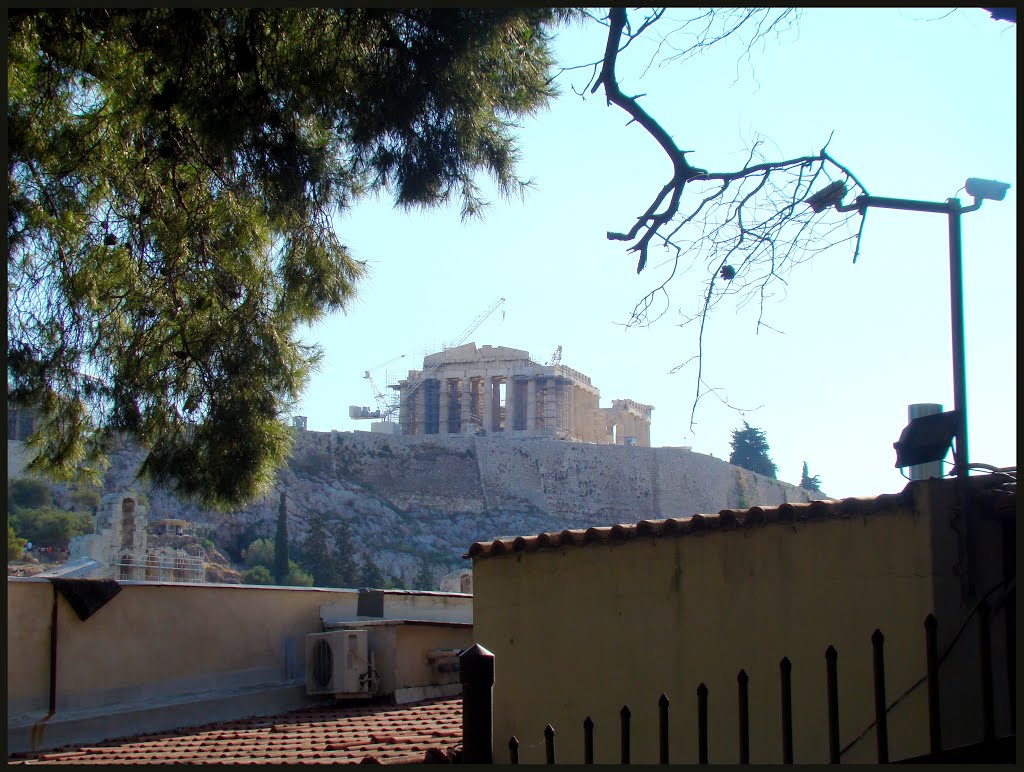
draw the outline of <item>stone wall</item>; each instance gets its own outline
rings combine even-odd
[[[651,448],[572,443],[554,440],[471,437],[435,438],[379,435],[365,432],[323,434],[308,431],[300,435],[291,467],[328,469],[349,482],[368,488],[401,509],[428,509],[447,514],[487,513],[497,516],[515,513],[541,513],[583,525],[601,525],[635,521],[648,517],[675,517],[716,512],[724,508],[808,500],[808,493],[798,487],[744,470],[716,458],[679,448]]]

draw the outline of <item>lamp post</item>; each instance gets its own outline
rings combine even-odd
[[[961,482],[966,482],[969,464],[967,430],[967,412],[962,275],[961,214],[978,210],[985,199],[1003,200],[1010,184],[970,177],[965,184],[965,191],[975,200],[972,205],[962,207],[958,198],[950,198],[943,202],[935,202],[864,195],[858,196],[850,205],[841,204],[846,192],[846,185],[838,180],[804,200],[816,213],[833,206],[840,212],[859,211],[862,216],[868,207],[946,214],[948,219],[954,406],[956,421],[954,469]]]

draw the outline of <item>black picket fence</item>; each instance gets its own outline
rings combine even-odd
[[[926,675],[914,688],[926,681],[930,753],[901,761],[926,762],[962,759],[981,761],[1015,761],[1014,738],[996,739],[994,685],[990,631],[991,611],[985,600],[978,607],[980,637],[979,676],[981,680],[983,739],[974,745],[959,749],[943,750],[939,690],[939,667],[941,660],[938,651],[936,618],[930,614],[925,620]],[[492,763],[492,716],[491,691],[494,680],[494,656],[477,644],[460,655],[463,690],[463,761],[469,763]],[[876,629],[871,637],[873,667],[874,722],[844,749],[840,747],[840,726],[838,684],[838,653],[834,646],[828,646],[825,652],[826,699],[829,762],[839,764],[842,754],[874,728],[878,763],[890,762],[887,714],[894,704],[887,703],[883,633]],[[786,656],[779,662],[780,718],[783,764],[794,764],[792,681],[792,663]],[[740,764],[750,764],[749,678],[744,669],[737,674],[738,744]],[[697,763],[708,764],[708,687],[702,682],[696,689],[697,711]],[[658,754],[660,764],[670,764],[669,699],[663,692],[658,699]],[[631,760],[631,711],[625,704],[619,712],[619,763],[628,764]],[[594,721],[588,715],[582,722],[584,763],[594,764]],[[556,731],[549,723],[543,730],[546,763],[556,764]],[[520,740],[514,736],[508,741],[509,763],[518,764]],[[1008,660],[1015,655],[1012,649],[1007,652]],[[1014,706],[1011,683],[1011,715]]]

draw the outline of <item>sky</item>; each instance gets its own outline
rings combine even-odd
[[[798,484],[805,460],[829,497],[871,496],[903,489],[893,450],[913,402],[953,407],[948,234],[945,215],[870,209],[856,265],[848,248],[838,247],[796,267],[766,305],[764,320],[771,328],[757,328],[757,306],[720,305],[709,317],[704,343],[704,380],[717,390],[700,400],[690,425],[697,379],[694,364],[670,372],[696,354],[697,328],[678,323],[698,310],[707,275],[702,263],[679,273],[670,285],[669,313],[648,327],[625,327],[635,303],[662,281],[666,268],[657,257],[638,276],[635,256],[604,234],[627,230],[671,174],[669,162],[652,138],[598,94],[578,97],[588,73],[575,70],[558,79],[562,94],[545,112],[522,121],[520,175],[535,182],[523,200],[504,201],[495,194],[483,219],[463,223],[457,206],[405,214],[385,199],[362,202],[335,220],[340,239],[371,269],[351,307],[306,331],[306,340],[320,344],[325,356],[297,408],[312,431],[369,430],[369,422],[348,419],[348,405],[375,405],[366,370],[382,388],[421,366],[423,355],[450,343],[501,297],[506,300],[468,340],[526,350],[544,364],[560,344],[563,364],[588,374],[601,393],[601,407],[623,397],[653,405],[652,446],[683,446],[727,460],[732,432],[745,420],[764,431],[780,479]],[[795,27],[758,45],[748,58],[728,43],[686,62],[647,68],[652,48],[637,47],[621,61],[620,84],[626,93],[645,93],[642,103],[701,168],[725,172],[741,166],[754,139],[762,138],[769,159],[815,154],[824,144],[876,196],[971,203],[962,186],[969,176],[1010,183],[1004,202],[989,201],[961,219],[970,461],[1003,466],[1016,465],[1016,28],[977,9],[806,9]],[[603,52],[605,28],[593,23],[560,31],[554,46],[560,65],[592,62]]]

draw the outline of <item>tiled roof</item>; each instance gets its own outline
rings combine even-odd
[[[278,764],[359,763],[405,763],[448,762],[461,744],[462,726],[462,700],[458,697],[430,700],[402,705],[369,705],[338,707],[320,706],[271,717],[259,717],[136,736],[30,754],[13,754],[8,763],[96,764],[205,763]]]
[[[620,543],[638,537],[683,536],[717,530],[750,527],[774,523],[786,523],[868,515],[911,503],[914,498],[908,484],[900,493],[866,497],[847,498],[839,500],[817,500],[804,503],[786,503],[776,506],[756,506],[745,509],[724,509],[716,514],[696,514],[691,517],[642,520],[636,523],[545,533],[533,536],[473,543],[464,557],[471,558],[483,558],[523,551],[529,552],[547,548]]]

